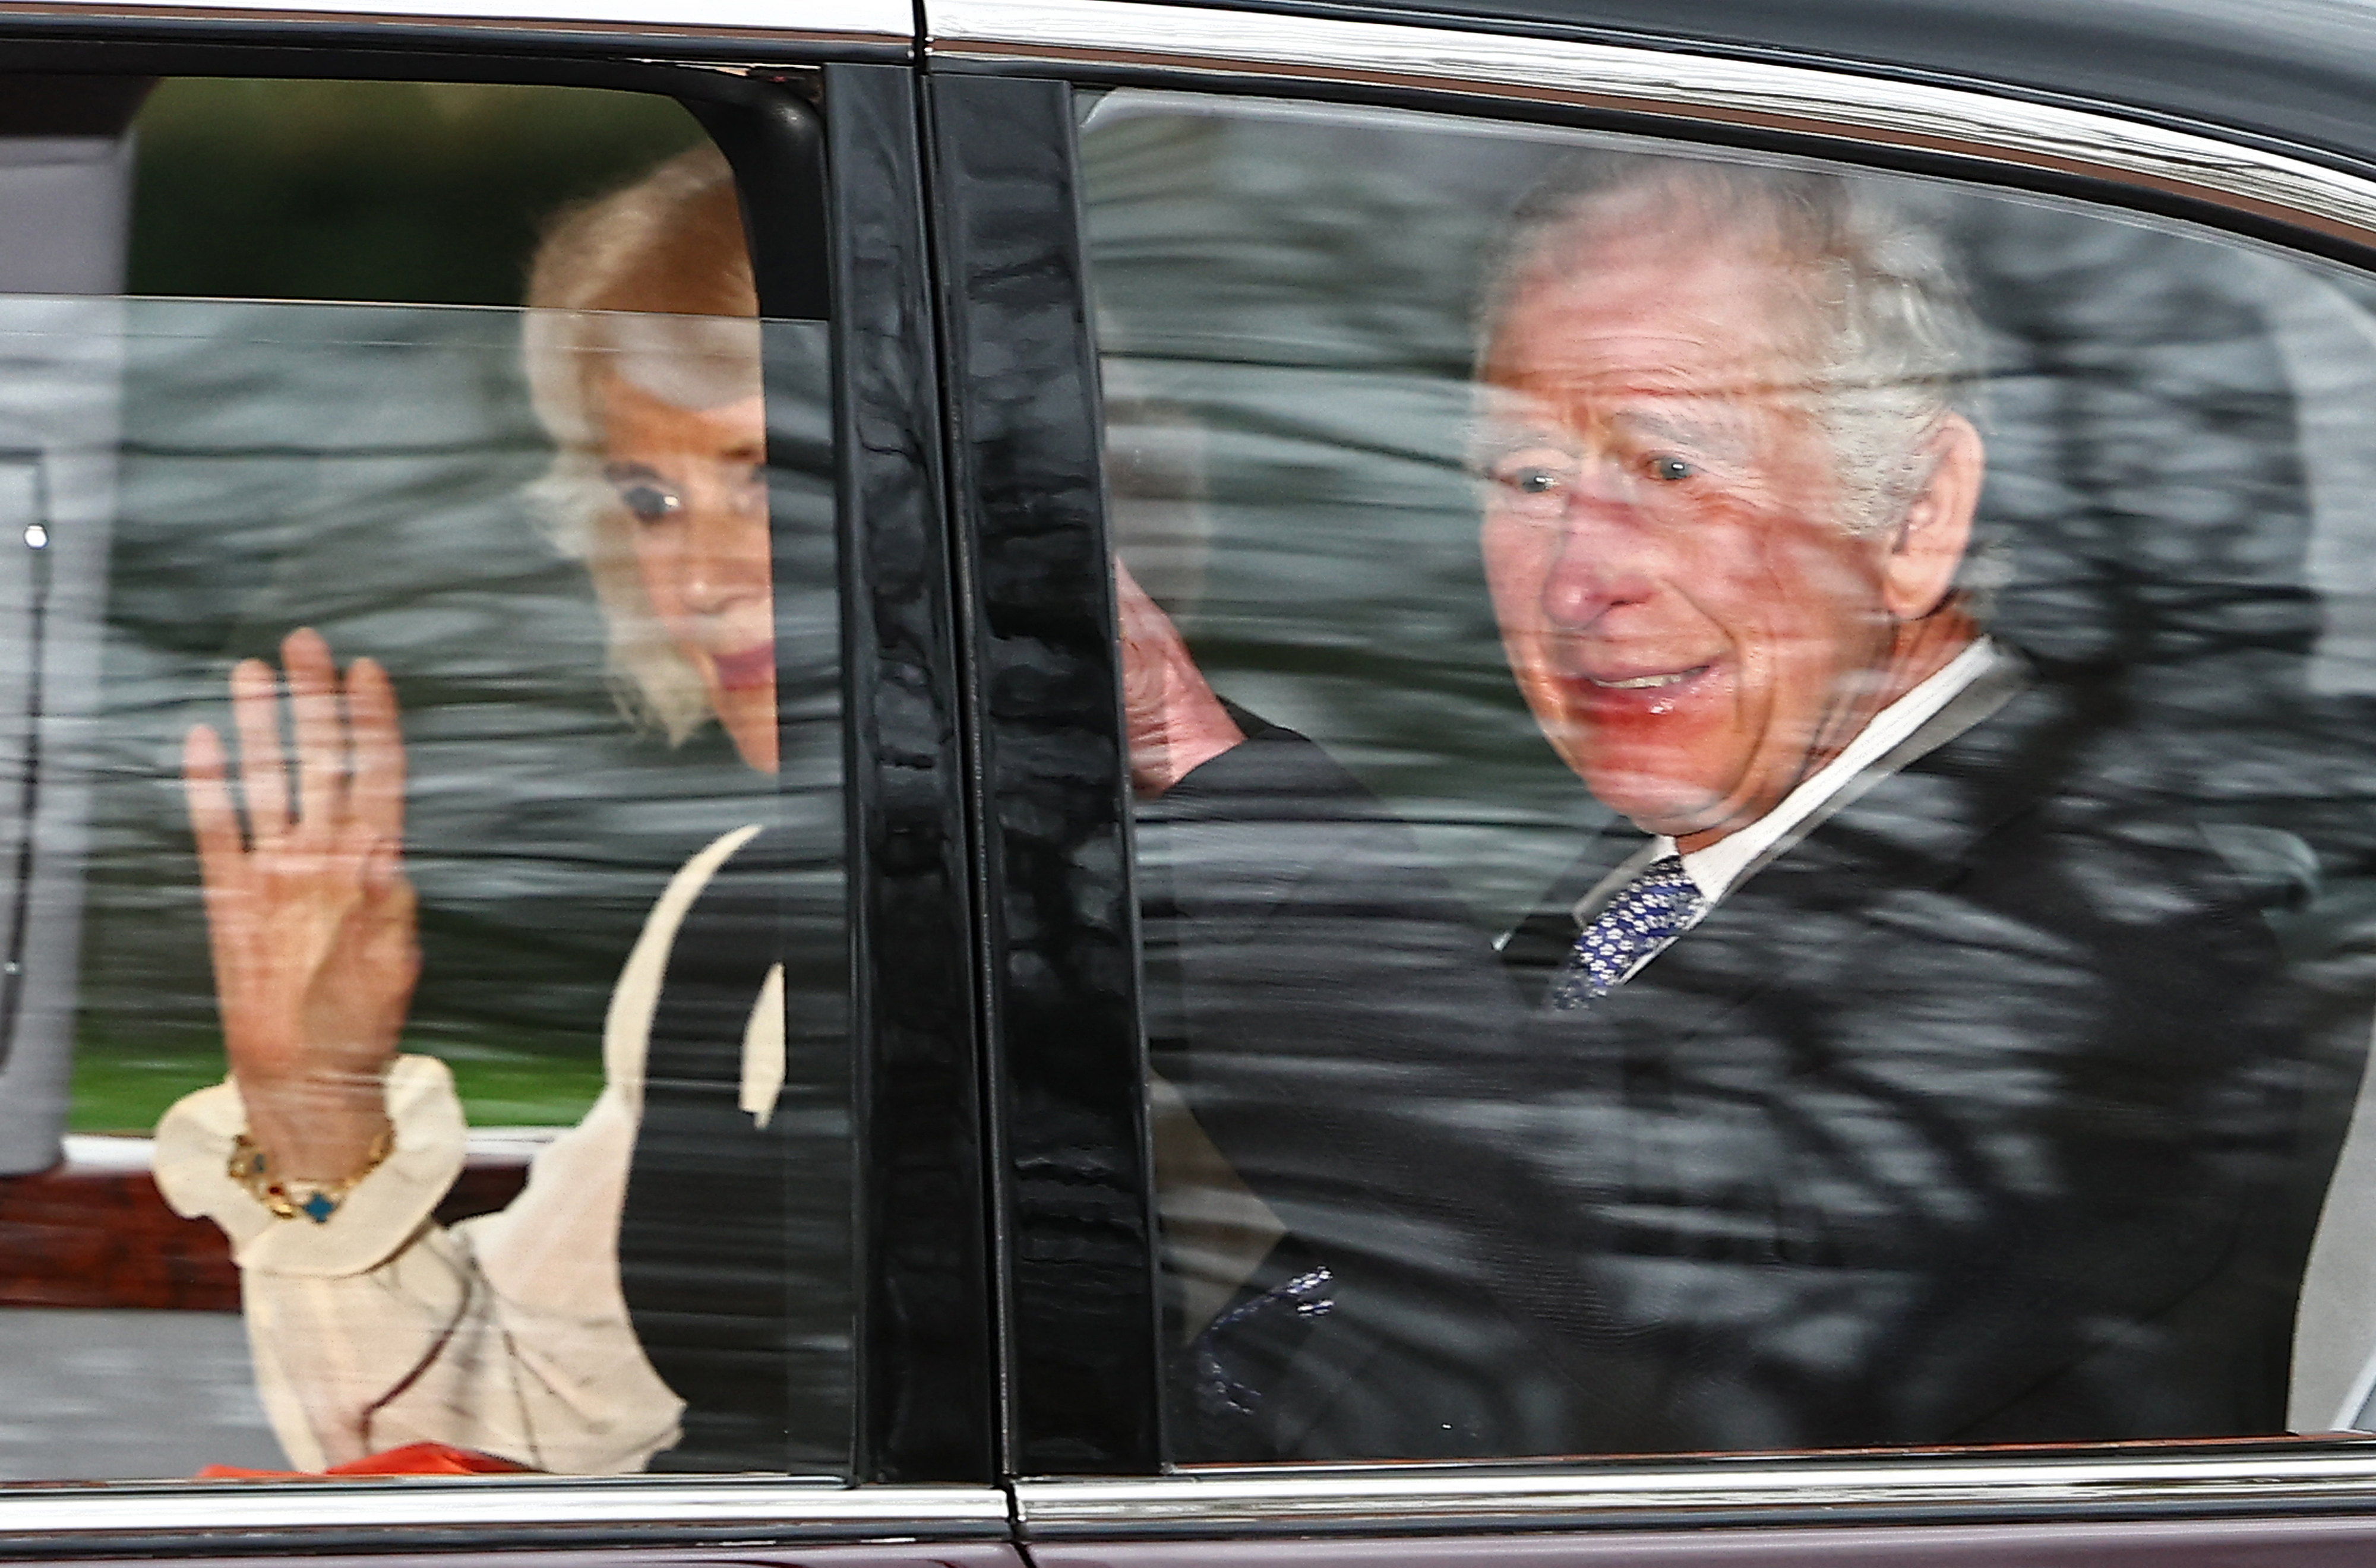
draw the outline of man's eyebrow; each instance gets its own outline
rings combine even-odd
[[[1576,445],[1573,437],[1560,434],[1548,422],[1528,418],[1498,417],[1489,412],[1472,421],[1466,444],[1465,461],[1472,469],[1480,468],[1521,451],[1542,449],[1573,452]]]
[[[1612,426],[1641,438],[1670,441],[1700,450],[1729,456],[1745,456],[1754,445],[1736,400],[1694,397],[1688,399],[1680,398],[1614,411],[1609,420]]]
[[[1537,445],[1573,445],[1573,437],[1562,435],[1554,422],[1541,419],[1503,417],[1489,413],[1471,422],[1471,433],[1474,443],[1503,447]]]

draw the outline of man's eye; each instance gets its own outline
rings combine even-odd
[[[1674,482],[1694,477],[1699,471],[1695,465],[1685,459],[1670,454],[1660,454],[1650,458],[1648,468],[1652,478],[1666,482]]]
[[[647,483],[632,483],[619,488],[620,501],[629,512],[639,520],[647,523],[657,523],[682,510],[683,501],[674,493],[658,485]]]
[[[1562,478],[1558,471],[1547,467],[1530,466],[1505,471],[1501,477],[1503,484],[1521,494],[1531,496],[1550,495],[1561,489]]]

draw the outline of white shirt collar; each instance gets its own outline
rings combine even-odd
[[[1805,779],[1764,816],[1703,849],[1681,855],[1683,866],[1704,896],[1703,912],[1718,902],[1763,852],[1929,720],[1994,663],[1998,653],[1991,640],[1983,635],[1945,665],[1880,711],[1836,756]],[[1655,839],[1650,860],[1677,853],[1670,837]]]

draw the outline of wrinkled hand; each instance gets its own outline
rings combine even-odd
[[[246,829],[227,784],[227,752],[212,727],[194,726],[184,747],[185,792],[199,860],[226,1051],[256,1140],[273,1169],[289,1177],[334,1182],[359,1168],[386,1123],[382,1082],[405,1021],[419,969],[414,893],[401,868],[405,766],[395,691],[382,667],[357,659],[342,683],[322,636],[301,628],[282,643],[296,755],[294,802],[279,738],[280,679],[267,662],[244,659],[231,675]]]
[[[1142,800],[1160,795],[1195,767],[1242,742],[1245,737],[1206,683],[1175,624],[1141,588],[1118,556],[1114,567],[1123,670],[1124,709],[1134,783]]]

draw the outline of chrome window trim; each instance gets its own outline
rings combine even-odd
[[[999,1489],[922,1486],[848,1487],[833,1481],[683,1477],[569,1478],[505,1476],[356,1481],[147,1483],[0,1490],[0,1557],[88,1551],[137,1540],[144,1552],[162,1548],[255,1550],[275,1537],[281,1547],[313,1549],[378,1541],[433,1550],[445,1531],[475,1550],[515,1541],[586,1545],[619,1538],[734,1541],[1004,1539],[1009,1534],[1009,1500]]]
[[[2121,1458],[1875,1456],[1778,1463],[1718,1455],[1668,1466],[1574,1466],[1562,1469],[1417,1465],[1202,1472],[1153,1479],[1027,1480],[1014,1488],[1022,1539],[1335,1533],[1365,1535],[1496,1530],[1613,1529],[1782,1523],[1970,1522],[1984,1519],[2321,1512],[2376,1509],[2376,1447],[2342,1452],[2164,1455]]]
[[[1598,109],[1683,121],[1805,134],[2096,178],[2183,197],[2376,247],[2376,181],[2284,153],[2099,112],[1962,89],[1780,64],[1518,35],[1119,0],[924,0],[927,59],[944,65],[1115,68],[1241,89],[1274,83],[1358,85]]]
[[[544,37],[598,37],[728,39],[778,45],[865,46],[877,56],[889,45],[903,58],[912,53],[916,19],[909,0],[16,0],[0,2],[0,21],[63,21],[274,24],[300,29],[391,26],[530,34]]]

